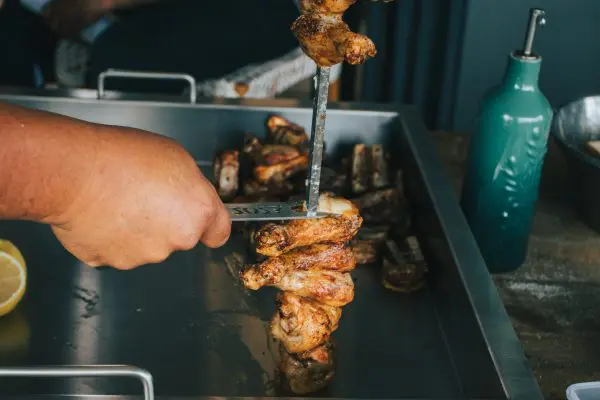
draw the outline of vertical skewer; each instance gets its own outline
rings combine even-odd
[[[330,67],[318,67],[316,75],[316,91],[313,106],[313,114],[311,130],[310,161],[310,165],[308,173],[307,192],[307,198],[306,205],[309,217],[313,217],[317,215],[321,170],[323,156],[326,114],[329,87]]]

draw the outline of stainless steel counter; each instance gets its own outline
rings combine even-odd
[[[272,289],[250,294],[236,284],[224,262],[225,257],[246,252],[242,237],[236,234],[222,249],[211,250],[201,247],[172,255],[165,263],[123,272],[107,269],[93,270],[82,266],[61,247],[47,227],[23,222],[1,222],[0,236],[16,242],[28,262],[30,280],[26,297],[13,314],[0,320],[0,344],[5,333],[29,331],[28,340],[12,349],[0,348],[0,366],[132,364],[152,373],[159,399],[215,397],[285,397],[276,384],[276,348],[265,330],[274,308]],[[328,112],[327,149],[342,150],[356,141],[386,143],[407,173],[406,191],[414,208],[415,224],[431,269],[426,289],[406,297],[382,289],[378,267],[360,267],[354,272],[357,288],[355,301],[345,308],[339,329],[336,333],[338,374],[328,391],[315,395],[328,398],[525,399],[542,398],[494,286],[458,206],[445,172],[418,116],[411,107],[394,108],[359,104],[338,104]],[[90,121],[138,127],[179,139],[200,162],[208,162],[216,150],[238,145],[245,131],[262,134],[266,117],[275,112],[308,127],[311,109],[288,102],[235,102],[188,104],[156,101],[120,101],[0,93],[0,100],[60,113]],[[141,396],[141,383],[125,378],[35,380],[0,379],[1,398],[12,395],[57,394]]]

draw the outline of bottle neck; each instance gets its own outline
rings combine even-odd
[[[513,53],[509,57],[508,63],[503,82],[505,86],[508,86],[515,90],[531,92],[538,90],[539,75],[541,67],[541,57],[529,58],[518,56]]]

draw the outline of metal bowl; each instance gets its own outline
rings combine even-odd
[[[551,129],[551,133],[562,150],[565,156],[569,170],[571,189],[575,208],[583,222],[600,233],[600,159],[589,154],[585,147],[586,143],[591,140],[600,140],[600,96],[590,96],[575,101],[564,106],[556,112]]]

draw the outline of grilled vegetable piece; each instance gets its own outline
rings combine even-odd
[[[378,190],[390,186],[391,182],[390,177],[390,170],[389,163],[382,145],[376,144],[370,148],[371,176],[372,189]]]
[[[365,144],[356,144],[353,149],[351,165],[351,186],[353,194],[361,194],[367,191],[369,187],[369,172],[368,149]]]
[[[214,158],[213,171],[215,179],[215,187],[220,197],[224,200],[230,200],[237,194],[239,187],[239,170],[240,166],[239,159],[239,152],[236,150],[228,150],[220,153]]]
[[[385,288],[398,292],[410,293],[420,289],[425,285],[425,275],[428,268],[416,236],[409,236],[399,245],[392,240],[386,241],[386,256],[384,259],[382,273],[382,282]]]

